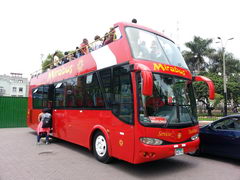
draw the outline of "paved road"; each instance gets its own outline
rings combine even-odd
[[[89,151],[77,145],[58,140],[49,145],[36,145],[36,135],[30,128],[16,128],[14,129],[0,129],[0,135],[1,139],[0,144],[0,180],[52,180],[114,180],[133,180],[140,179],[149,180],[153,179],[176,180],[240,180],[240,161],[236,161],[228,159],[214,157],[210,156],[200,157],[194,157],[185,155],[139,165],[134,165],[118,160],[114,160],[112,164],[103,164],[95,160],[95,159]]]

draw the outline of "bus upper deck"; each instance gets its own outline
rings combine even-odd
[[[42,84],[40,79],[44,79],[44,83],[51,83],[59,81],[73,76],[77,76],[83,74],[96,70],[122,63],[128,62],[131,64],[142,64],[148,67],[152,71],[174,74],[175,75],[180,76],[191,79],[192,78],[187,66],[175,44],[170,40],[165,37],[159,33],[148,28],[139,25],[127,23],[118,23],[114,25],[117,35],[117,39],[111,43],[100,48],[65,64],[57,67],[53,69],[49,69],[47,72],[33,76],[31,80],[31,84],[38,85]]]

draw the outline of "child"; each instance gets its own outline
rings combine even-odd
[[[49,144],[49,135],[51,126],[49,125],[47,125],[47,126],[42,122],[47,120],[50,121],[51,121],[51,114],[49,113],[49,109],[43,109],[41,113],[39,114],[38,119],[39,123],[37,129],[37,143],[40,144],[40,141],[41,137],[47,136],[46,137],[46,144]],[[44,124],[45,126],[43,126]]]

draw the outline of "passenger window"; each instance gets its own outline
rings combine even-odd
[[[65,104],[64,99],[64,88],[65,86],[63,82],[55,84],[55,93],[54,106],[57,107],[64,107]]]
[[[100,89],[99,83],[97,78],[96,73],[85,76],[79,77],[77,78],[76,93],[76,103],[78,107],[89,108],[101,108],[105,107],[105,106],[101,90]]]
[[[53,91],[53,85],[46,85],[33,89],[32,93],[33,101],[33,108],[36,109],[50,108],[52,107]]]
[[[100,74],[101,81],[103,88],[104,93],[106,100],[106,102],[109,106],[111,102],[111,69],[106,69],[108,70],[104,70],[100,71],[99,75]]]
[[[54,95],[55,93],[54,102],[54,106],[57,108],[64,108],[62,107],[71,108],[104,108],[105,106],[104,100],[102,94],[96,73],[93,73],[88,75],[84,76],[77,77],[66,80],[63,82],[57,83],[53,86],[55,86]]]
[[[43,86],[43,108],[47,108],[48,107],[49,97],[48,98],[49,94],[49,86],[47,85],[45,86]]]
[[[43,86],[33,89],[32,93],[33,99],[33,108],[36,109],[42,109],[43,105]]]
[[[131,77],[128,64],[127,66],[123,66],[115,68],[114,67],[113,74],[113,95],[112,110],[115,115],[119,117],[119,119],[129,124],[133,124],[133,105],[131,79]]]
[[[99,84],[96,74],[96,73],[92,74],[91,74],[86,77],[86,81],[85,102],[86,102],[85,106],[89,108],[100,108],[105,107],[105,106],[101,90]]]
[[[75,88],[74,92],[75,90],[76,100],[76,106],[82,108],[80,107],[84,107],[84,103],[85,89],[85,79],[82,75],[82,77],[77,77],[77,80]]]
[[[65,91],[64,89],[65,97],[65,102],[66,102],[65,106],[68,107],[76,107],[76,95],[75,88],[74,88],[76,85],[76,78],[73,78],[66,81]]]

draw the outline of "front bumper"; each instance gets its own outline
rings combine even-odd
[[[186,154],[190,152],[193,152],[197,150],[199,146],[200,141],[199,138],[197,139],[189,142],[176,144],[166,145],[155,146],[151,145],[146,145],[139,142],[139,146],[136,147],[136,151],[134,158],[134,164],[137,164],[146,162],[153,161],[165,158],[171,157],[176,155],[176,149],[183,149],[183,153]]]

